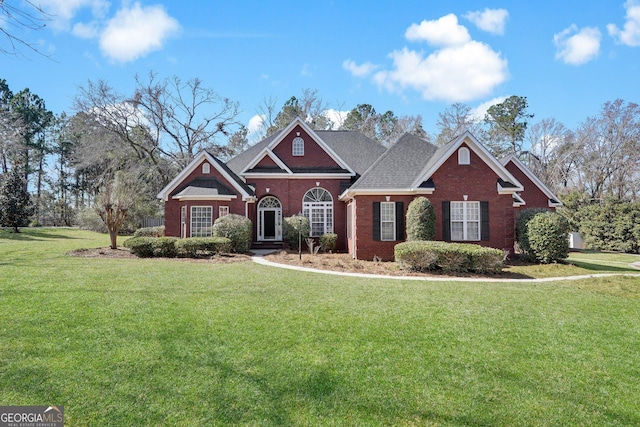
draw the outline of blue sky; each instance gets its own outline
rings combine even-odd
[[[45,29],[19,34],[53,59],[49,59],[22,49],[24,58],[0,55],[0,75],[15,92],[27,87],[46,101],[47,107],[56,113],[72,111],[72,100],[79,86],[90,80],[103,79],[123,93],[133,90],[135,74],[146,75],[151,69],[163,77],[200,78],[207,87],[241,104],[241,121],[249,126],[265,98],[278,99],[278,108],[293,95],[300,96],[304,89],[313,89],[333,109],[346,112],[362,102],[373,105],[378,112],[393,111],[397,116],[422,114],[426,131],[435,132],[438,113],[454,102],[463,102],[480,111],[510,95],[527,96],[534,123],[550,116],[574,130],[583,119],[598,114],[604,102],[621,98],[629,102],[640,102],[640,0],[575,1],[567,0],[524,2],[498,1],[399,1],[387,2],[357,1],[299,1],[35,0],[53,16]]]

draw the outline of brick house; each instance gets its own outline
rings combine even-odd
[[[301,118],[296,118],[282,131],[263,140],[225,163],[203,151],[157,195],[165,201],[165,235],[179,237],[208,236],[215,218],[231,213],[247,216],[254,225],[255,244],[281,242],[283,218],[301,213],[310,218],[311,236],[318,237],[325,233],[337,233],[337,247],[359,259],[371,259],[375,256],[388,260],[393,259],[393,246],[405,239],[404,220],[409,203],[417,196],[426,196],[436,209],[436,240],[471,242],[507,250],[513,250],[515,215],[525,199],[528,207],[551,207],[550,200],[557,204],[557,198],[515,158],[501,163],[468,132],[440,148],[407,133],[388,149],[358,132],[346,131],[313,131]],[[537,194],[541,191],[548,196],[543,205]]]

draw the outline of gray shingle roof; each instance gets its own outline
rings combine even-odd
[[[351,188],[363,190],[374,189],[390,189],[409,188],[432,159],[437,150],[435,146],[422,139],[410,134],[405,134],[376,161],[356,182]]]
[[[358,174],[364,173],[386,150],[384,146],[358,132],[352,131],[314,131],[351,169]],[[273,141],[278,134],[274,134],[264,139],[228,161],[227,166],[234,172],[238,174],[267,146]],[[336,169],[336,172],[344,172],[346,171]]]

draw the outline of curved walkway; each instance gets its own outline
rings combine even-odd
[[[453,277],[413,276],[396,276],[345,272],[341,272],[330,270],[324,270],[278,263],[267,260],[263,258],[264,253],[252,256],[252,261],[259,264],[274,267],[306,272],[363,278],[406,280],[444,282],[489,282],[512,283],[537,283],[578,280],[616,276],[640,277],[640,273],[607,273],[583,275],[555,277],[518,279],[492,278],[475,278]],[[638,265],[629,264],[634,268],[639,268]]]

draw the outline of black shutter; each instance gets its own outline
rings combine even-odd
[[[443,236],[443,240],[447,241],[451,241],[451,233],[450,210],[450,201],[442,201],[442,214]]]
[[[480,201],[480,209],[481,231],[481,240],[490,240],[489,212],[489,201]]]
[[[376,241],[380,241],[381,239],[381,235],[380,212],[380,202],[373,202],[373,240]]]
[[[404,209],[404,202],[396,202],[395,205],[396,227],[396,239],[397,241],[401,240],[405,240],[405,232]]]

